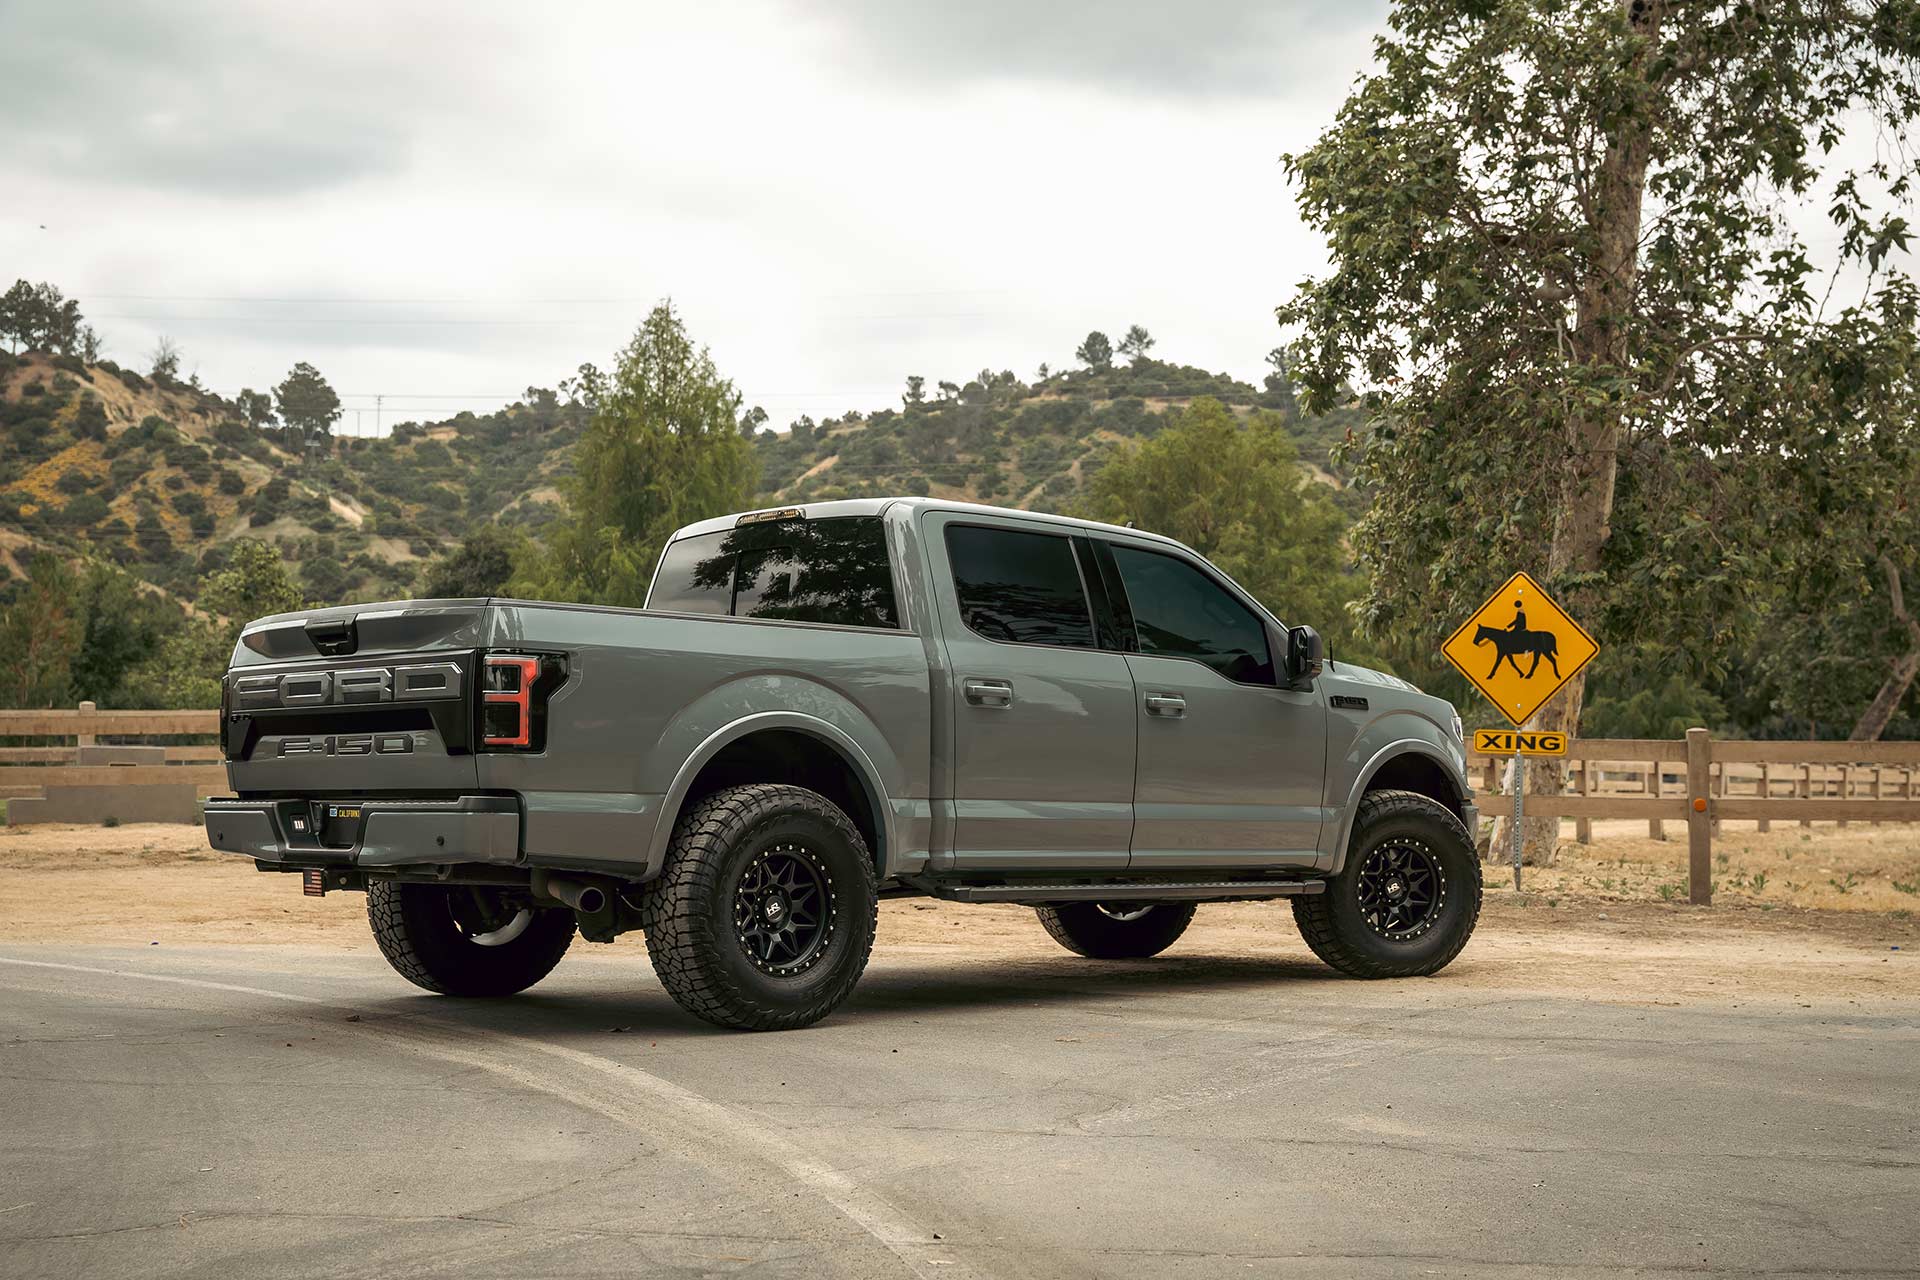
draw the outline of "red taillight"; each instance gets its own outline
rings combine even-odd
[[[541,658],[520,655],[490,655],[485,656],[481,714],[483,747],[525,748],[532,743],[532,692],[541,671]]]

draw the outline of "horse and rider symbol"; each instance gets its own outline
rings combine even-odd
[[[1515,673],[1525,679],[1532,679],[1543,658],[1548,662],[1556,678],[1560,677],[1557,656],[1557,639],[1552,631],[1528,629],[1522,601],[1514,601],[1515,617],[1506,628],[1500,629],[1484,624],[1478,625],[1473,642],[1475,646],[1492,643],[1496,652],[1494,665],[1486,678],[1490,680],[1497,674],[1502,663],[1511,665]],[[1531,655],[1532,663],[1524,673],[1520,671],[1515,655]]]

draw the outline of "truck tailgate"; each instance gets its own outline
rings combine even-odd
[[[238,793],[356,796],[457,794],[475,789],[476,674],[487,606],[485,601],[438,601],[354,606],[267,618],[247,628],[223,685],[222,742],[230,783]]]

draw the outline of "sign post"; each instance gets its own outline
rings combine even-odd
[[[1474,749],[1486,754],[1511,754],[1513,798],[1511,854],[1516,892],[1521,886],[1526,755],[1565,755],[1568,746],[1565,733],[1525,731],[1524,724],[1598,653],[1598,644],[1525,573],[1516,573],[1442,644],[1442,653],[1519,731],[1475,730]]]
[[[1512,757],[1513,812],[1510,835],[1511,857],[1515,891],[1520,891],[1522,875],[1525,755],[1517,752]]]

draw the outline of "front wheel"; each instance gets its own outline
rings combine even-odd
[[[575,932],[574,914],[567,909],[537,908],[511,901],[501,890],[485,886],[441,885],[372,880],[368,885],[368,916],[378,947],[394,969],[416,985],[435,993],[458,996],[503,996],[520,992],[548,975],[568,950]]]
[[[1079,902],[1037,908],[1039,919],[1050,935],[1065,948],[1085,957],[1100,959],[1127,959],[1151,957],[1168,948],[1183,934],[1195,915],[1194,904],[1156,904]]]
[[[819,1021],[846,999],[866,967],[877,925],[876,876],[865,841],[841,809],[816,792],[790,785],[758,784],[722,790],[692,806],[678,823],[663,874],[646,889],[643,913],[647,947],[663,987],[687,1011],[720,1027],[750,1030],[793,1029]]]
[[[1384,790],[1366,794],[1356,815],[1346,860],[1341,872],[1329,879],[1323,894],[1293,898],[1295,920],[1310,949],[1327,964],[1352,977],[1375,978],[1431,975],[1446,966],[1462,951],[1476,924],[1482,897],[1481,867],[1470,837],[1456,816],[1434,800],[1413,792]]]

